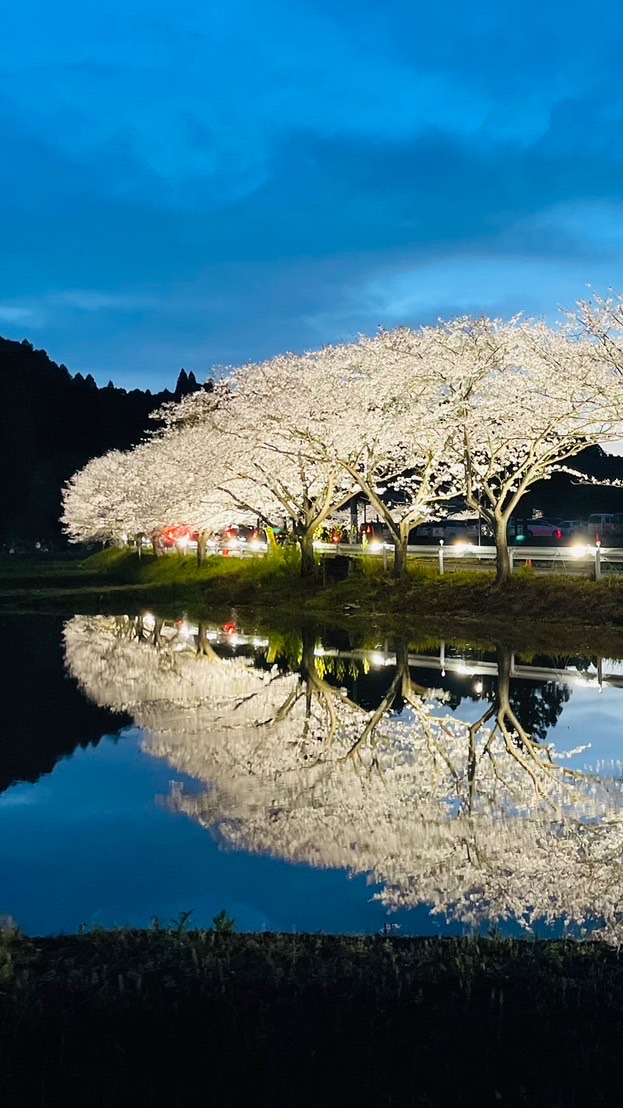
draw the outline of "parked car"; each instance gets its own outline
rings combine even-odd
[[[479,522],[477,518],[459,519],[445,518],[441,520],[420,524],[411,530],[409,537],[410,544],[425,544],[442,540],[447,544],[456,542],[471,543],[477,543],[479,538],[484,542],[488,541],[490,530],[483,521]]]
[[[587,527],[579,520],[565,520],[558,522],[557,526],[562,532],[564,539],[572,539],[585,533]]]
[[[238,552],[246,550],[265,553],[267,549],[267,536],[264,529],[245,524],[237,526],[230,526],[219,533],[218,544],[222,553]]]
[[[564,537],[562,529],[559,525],[548,520],[539,518],[527,520],[525,524],[524,534],[526,541],[535,538],[543,539],[547,538],[560,541]]]

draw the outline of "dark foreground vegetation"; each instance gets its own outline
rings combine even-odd
[[[388,633],[400,629],[420,636],[423,631],[451,638],[462,632],[485,641],[512,641],[515,648],[528,641],[532,648],[556,644],[561,648],[569,636],[576,651],[581,646],[620,651],[623,646],[623,575],[615,574],[596,582],[587,577],[519,570],[507,585],[496,587],[493,572],[457,570],[440,577],[434,564],[411,562],[406,578],[398,583],[377,559],[362,559],[351,566],[330,560],[314,581],[301,581],[296,551],[277,551],[274,555],[254,560],[214,557],[199,567],[194,556],[140,557],[130,551],[110,548],[94,555],[53,560],[49,556],[0,558],[0,609],[7,611],[34,610],[64,613],[138,613],[153,604],[164,615],[229,612],[232,605],[257,621],[269,611],[273,625],[292,616],[341,621]]]
[[[448,940],[225,933],[219,929],[190,933],[180,928],[102,932],[32,941],[8,930],[0,939],[0,1078],[4,1104],[110,1106],[124,1103],[285,1106],[366,1104],[387,1105],[547,1105],[551,1108],[611,1104],[619,1068],[623,1018],[623,964],[616,949],[592,943],[511,941],[491,939]]]

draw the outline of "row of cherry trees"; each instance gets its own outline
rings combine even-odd
[[[558,327],[516,318],[509,321],[463,318],[416,330],[402,328],[302,355],[291,354],[232,370],[220,378],[213,392],[198,392],[155,413],[162,427],[131,452],[114,451],[93,460],[70,480],[64,491],[64,525],[72,541],[108,540],[122,534],[154,534],[175,523],[190,525],[199,532],[198,556],[202,561],[210,534],[228,524],[259,518],[271,523],[286,518],[300,547],[303,576],[314,573],[313,534],[356,495],[364,494],[391,531],[395,547],[395,575],[404,574],[409,531],[419,523],[441,516],[458,497],[493,529],[497,551],[497,578],[501,583],[510,573],[507,539],[508,521],[527,489],[562,467],[587,446],[623,438],[623,301],[616,297],[579,304],[575,314]]]

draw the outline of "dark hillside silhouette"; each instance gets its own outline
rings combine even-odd
[[[56,364],[43,350],[36,350],[26,339],[21,343],[0,338],[0,463],[1,483],[0,516],[0,546],[23,543],[30,546],[36,541],[58,541],[60,537],[61,488],[65,481],[91,458],[112,449],[126,449],[137,443],[149,427],[155,426],[148,415],[161,405],[200,388],[193,374],[181,369],[174,391],[124,390],[111,383],[99,389],[91,375],[71,375],[65,366]]]

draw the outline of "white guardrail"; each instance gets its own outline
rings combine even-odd
[[[544,570],[581,573],[590,573],[597,578],[623,564],[623,547],[606,548],[589,544],[572,544],[565,546],[512,546],[508,547],[511,569],[517,565],[532,565]],[[494,563],[496,558],[496,547],[457,542],[445,545],[441,540],[438,544],[412,545],[407,546],[408,558],[437,561],[440,573],[444,573],[446,569],[459,568],[463,565],[473,567],[474,563]],[[372,557],[381,557],[388,566],[393,558],[394,544],[372,542],[365,545],[355,544],[314,542],[314,549],[323,556]]]
[[[539,572],[559,572],[590,575],[597,579],[610,572],[616,572],[623,563],[623,547],[606,547],[585,543],[574,543],[560,546],[512,546],[508,547],[511,570],[518,565],[531,565]],[[496,546],[473,544],[459,541],[447,544],[441,540],[437,543],[407,546],[407,556],[412,559],[436,561],[440,574],[463,566],[472,568],[496,562]],[[368,557],[381,558],[385,567],[389,567],[393,559],[394,545],[386,542],[374,541],[364,544],[333,543],[315,541],[314,550],[323,557]],[[207,552],[225,554],[234,557],[262,557],[268,551],[265,543],[251,544],[224,543],[210,546]],[[197,547],[188,545],[184,547],[187,552]],[[170,547],[165,553],[175,553],[175,547]]]

